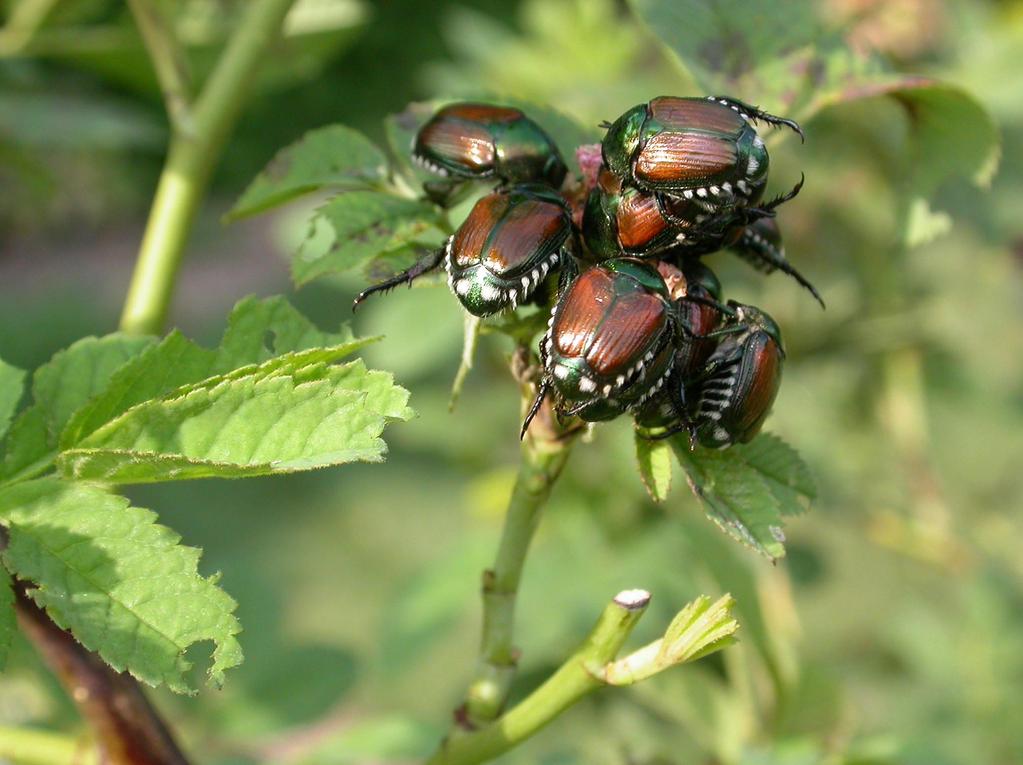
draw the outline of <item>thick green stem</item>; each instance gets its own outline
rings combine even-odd
[[[649,594],[643,591],[628,591],[619,594],[606,608],[589,636],[571,657],[542,685],[497,721],[478,731],[468,732],[456,731],[444,742],[438,752],[427,761],[427,765],[474,765],[494,758],[532,735],[585,695],[606,684],[603,678],[606,665],[613,660],[643,613],[649,601]]]
[[[512,643],[517,593],[528,549],[548,497],[568,458],[574,436],[560,428],[553,413],[546,406],[538,416],[522,444],[520,467],[508,508],[497,556],[493,567],[484,572],[482,589],[483,607],[483,623],[479,665],[468,689],[462,713],[463,723],[470,728],[486,724],[499,716],[506,702],[517,664],[517,651]]]
[[[129,332],[155,334],[162,330],[186,242],[210,175],[227,137],[237,118],[254,71],[270,44],[278,34],[285,16],[295,0],[251,0],[242,19],[195,103],[190,133],[174,130],[166,163],[159,182],[121,320],[121,329]]]

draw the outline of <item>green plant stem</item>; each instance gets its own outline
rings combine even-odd
[[[127,332],[157,334],[162,331],[184,248],[211,173],[227,137],[237,118],[256,67],[279,32],[284,18],[295,0],[250,0],[242,18],[194,105],[191,135],[174,130],[164,169],[160,178],[121,319],[121,329]]]
[[[441,746],[437,753],[427,761],[427,765],[472,765],[490,760],[528,738],[585,695],[606,684],[602,678],[607,664],[613,660],[643,613],[649,601],[649,594],[642,591],[620,593],[606,608],[588,637],[547,681],[497,721],[477,731],[468,732],[456,731]]]
[[[477,727],[496,719],[504,708],[516,669],[518,652],[512,644],[517,593],[528,549],[553,486],[568,459],[575,435],[560,428],[554,415],[546,405],[538,415],[522,444],[519,470],[507,511],[498,551],[493,567],[484,572],[482,585],[483,615],[482,637],[478,667],[468,689],[461,716],[467,728]],[[524,399],[527,405],[532,397],[528,394]]]
[[[0,726],[0,761],[10,761],[25,765],[65,765],[70,762],[79,765],[97,765],[98,760],[94,752],[89,750],[85,742],[68,736],[34,729]]]
[[[147,50],[161,89],[168,114],[175,132],[190,135],[193,131],[190,109],[190,80],[186,56],[174,32],[172,22],[152,0],[128,0],[128,4]]]

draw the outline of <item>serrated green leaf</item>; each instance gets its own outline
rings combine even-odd
[[[808,501],[816,498],[816,486],[812,473],[795,449],[780,438],[770,433],[762,433],[750,443],[731,447],[732,456],[740,459],[764,478],[778,502],[782,515],[796,515],[806,511]]]
[[[0,564],[0,672],[4,669],[16,626],[14,608],[14,596],[12,586],[12,580],[8,571]]]
[[[58,467],[67,476],[125,483],[135,483],[208,477],[235,477],[293,472],[355,461],[381,461],[387,446],[379,437],[388,421],[409,419],[406,390],[396,387],[390,374],[367,370],[361,360],[332,367],[331,349],[315,349],[270,360],[254,368],[212,378],[176,391],[174,397],[144,402],[111,421],[59,456]],[[349,351],[341,345],[336,352],[342,355]]]
[[[261,300],[251,296],[241,300],[232,311],[227,329],[217,352],[215,372],[225,372],[242,366],[260,363],[274,356],[313,348],[352,345],[350,353],[373,341],[373,338],[356,341],[349,325],[342,325],[338,332],[324,332],[303,316],[283,297],[274,297]]]
[[[40,469],[52,459],[58,444],[60,433],[76,410],[105,388],[116,371],[154,342],[154,338],[130,336],[116,333],[101,338],[87,337],[58,352],[34,373],[32,388],[34,403],[19,415],[8,434],[6,452],[0,478],[6,478]]]
[[[227,216],[228,220],[235,220],[261,212],[289,201],[304,194],[324,189],[351,189],[382,181],[387,177],[388,167],[386,158],[379,148],[359,132],[342,125],[331,125],[308,132],[298,141],[280,151],[269,164],[252,182]]]
[[[59,444],[62,449],[70,448],[105,423],[136,405],[153,398],[158,398],[167,392],[210,376],[216,360],[216,354],[195,344],[175,330],[159,343],[147,348],[138,356],[115,372],[107,388],[74,414],[62,433]]]
[[[670,491],[672,480],[672,465],[671,448],[666,440],[655,440],[643,437],[637,431],[635,438],[637,461],[641,478],[651,498],[656,502],[663,502],[667,497]]]
[[[52,461],[54,448],[49,442],[46,414],[39,406],[31,406],[20,413],[13,423],[8,434],[3,464],[0,468],[0,479],[7,480],[21,473],[29,473]]]
[[[23,394],[25,372],[0,360],[0,440],[4,437]]]
[[[51,445],[56,445],[60,433],[74,412],[92,397],[104,389],[117,369],[155,342],[154,338],[115,333],[101,338],[87,337],[58,352],[34,374],[32,387],[35,404],[43,410],[47,422],[48,440]]]
[[[410,104],[401,112],[387,116],[384,121],[384,130],[391,159],[409,181],[418,187],[423,181],[437,178],[437,176],[411,162],[411,149],[414,138],[419,129],[435,112],[440,107],[440,102],[419,102]]]
[[[687,437],[676,437],[670,440],[675,456],[687,474],[690,486],[711,519],[730,536],[773,560],[784,555],[781,507],[766,478],[739,457],[734,448],[723,450],[711,450],[700,447],[691,452]]]
[[[220,373],[244,376],[253,372],[253,367],[280,354],[283,364],[304,364],[327,359],[335,361],[361,348],[374,339],[356,340],[347,324],[337,333],[322,332],[282,297],[261,300],[250,297],[239,302],[233,310],[220,347],[215,351],[202,348],[175,331],[159,343],[150,347],[115,373],[104,391],[75,413],[62,434],[60,444],[62,449],[72,448],[93,431],[131,408],[148,400],[161,398]],[[322,345],[330,347],[326,354],[316,354],[302,359],[282,358],[290,352],[314,348]],[[263,372],[274,368],[270,364]]]
[[[297,286],[324,275],[364,267],[377,256],[404,246],[438,226],[437,210],[430,203],[378,191],[353,191],[338,195],[319,208],[316,216],[329,224],[333,232],[333,242],[327,247],[301,248],[292,261],[292,277]]]
[[[96,486],[47,478],[22,483],[0,491],[0,517],[8,527],[10,541],[2,559],[13,573],[38,585],[30,594],[62,628],[69,629],[79,641],[119,671],[126,670],[149,685],[167,684],[173,691],[190,691],[186,675],[190,665],[183,654],[193,643],[212,640],[215,644],[209,678],[216,686],[222,683],[224,671],[241,663],[242,655],[236,636],[241,629],[233,613],[236,603],[215,584],[215,577],[203,578],[197,571],[200,550],[180,545],[177,534],[155,522],[156,515]]]

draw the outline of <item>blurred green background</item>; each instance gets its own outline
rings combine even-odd
[[[711,257],[729,296],[768,307],[784,329],[789,353],[784,386],[767,427],[800,449],[821,484],[813,512],[788,523],[788,557],[773,566],[727,539],[706,519],[680,480],[664,506],[648,501],[635,469],[628,422],[603,425],[577,450],[544,518],[523,582],[518,640],[523,652],[520,693],[558,665],[614,593],[629,586],[652,589],[655,601],[637,636],[651,639],[682,604],[701,592],[738,597],[741,646],[636,687],[593,696],[503,761],[513,763],[927,764],[1023,762],[1023,221],[1023,1],[820,0],[812,11],[854,48],[873,50],[896,70],[932,75],[966,88],[991,112],[1001,132],[1003,161],[988,191],[955,179],[937,187],[927,210],[907,210],[902,157],[909,149],[904,115],[895,103],[873,98],[826,110],[806,124],[807,143],[773,143],[773,185],[784,189],[805,171],[806,189],[780,215],[790,259],[822,289],[827,313],[784,276],[764,278],[725,254]],[[356,465],[311,476],[138,488],[130,494],[204,552],[204,571],[223,571],[223,586],[238,600],[247,660],[221,691],[204,690],[196,699],[155,694],[199,763],[406,763],[425,755],[446,727],[471,670],[479,628],[478,577],[494,550],[517,459],[518,394],[506,371],[507,344],[487,337],[455,413],[446,404],[461,347],[462,314],[445,289],[416,289],[368,304],[354,322],[360,334],[387,334],[366,356],[410,389],[418,420],[389,429],[390,457],[384,465]],[[208,343],[219,337],[228,308],[244,295],[285,293],[326,328],[346,319],[362,278],[341,277],[292,291],[287,256],[304,234],[312,203],[300,202],[278,214],[224,227],[219,217],[278,148],[318,125],[341,121],[380,139],[382,119],[416,99],[491,93],[549,104],[591,126],[657,94],[693,94],[693,83],[623,4],[609,0],[313,0],[292,30],[294,54],[271,60],[219,169],[191,244],[172,312],[172,324]],[[120,2],[62,2],[31,43],[0,39],[0,358],[30,369],[79,336],[110,332],[116,323],[167,137],[162,105],[130,23]],[[20,643],[0,684],[0,723],[82,732],[76,713],[26,644]],[[195,66],[212,56],[238,2],[183,1]]]

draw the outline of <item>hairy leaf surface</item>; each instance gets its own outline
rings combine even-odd
[[[235,477],[293,472],[355,461],[382,461],[387,447],[379,436],[388,421],[408,419],[407,392],[395,385],[390,374],[367,370],[361,360],[334,367],[331,349],[311,350],[282,357],[175,391],[173,396],[147,401],[125,412],[61,454],[57,465],[66,476],[132,483],[211,477]],[[345,356],[349,346],[341,346],[334,353]]]
[[[666,440],[654,440],[643,437],[637,433],[635,438],[637,461],[641,478],[651,498],[656,502],[663,502],[667,497],[670,491],[672,480],[672,468],[671,447]]]
[[[264,376],[272,370],[328,360],[335,361],[373,341],[355,339],[346,325],[337,333],[322,332],[295,310],[285,299],[279,297],[262,300],[248,298],[241,300],[232,313],[220,347],[214,351],[203,348],[174,331],[158,344],[150,347],[115,373],[106,389],[75,414],[62,435],[60,445],[65,450],[73,448],[94,431],[132,408],[147,401],[185,394],[186,387],[214,377],[239,376],[254,373],[255,367],[276,357],[280,361],[267,365],[261,372]],[[297,357],[288,353],[314,348],[322,345],[330,346],[326,352]]]
[[[18,404],[22,396],[25,372],[0,360],[0,440],[6,433]]]
[[[436,209],[426,202],[377,191],[352,191],[338,195],[319,208],[316,218],[329,224],[331,237],[327,246],[304,246],[296,253],[292,262],[292,276],[297,286],[324,275],[365,267],[377,256],[402,247],[436,228],[438,221]]]
[[[180,545],[178,534],[155,522],[156,516],[151,511],[131,506],[128,500],[92,485],[45,477],[0,490],[0,519],[7,525],[11,542],[2,557],[12,572],[38,586],[29,593],[59,626],[70,630],[79,641],[119,671],[126,670],[149,685],[167,684],[173,691],[191,691],[186,675],[190,665],[183,654],[193,643],[210,640],[215,644],[209,678],[216,686],[222,682],[224,671],[241,663],[242,655],[236,636],[241,629],[233,613],[236,603],[216,585],[216,577],[202,577],[197,570],[200,550]]]
[[[690,486],[710,518],[732,537],[772,559],[784,556],[783,516],[798,514],[806,509],[800,498],[814,497],[815,491],[808,469],[792,448],[776,437],[763,434],[750,443],[721,450],[698,449],[690,451],[687,437],[671,438],[671,445],[679,462],[686,471]]]
[[[330,125],[309,132],[298,141],[281,150],[270,163],[250,184],[227,217],[234,220],[253,215],[285,203],[305,194],[324,189],[352,189],[379,182],[386,178],[388,170],[386,157],[371,141],[357,131],[342,125]]]

